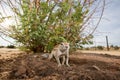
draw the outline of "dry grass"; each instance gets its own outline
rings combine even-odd
[[[119,50],[115,51],[110,51],[100,50],[102,51],[96,50],[97,51],[93,50],[78,50],[78,52],[81,51],[79,52],[86,53],[90,53],[103,54],[107,54],[111,55],[120,56],[120,51]]]

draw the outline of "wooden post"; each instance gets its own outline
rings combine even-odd
[[[106,36],[106,39],[107,51],[109,51],[109,45],[108,40],[108,36]]]

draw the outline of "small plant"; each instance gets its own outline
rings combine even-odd
[[[4,46],[0,46],[0,48],[4,48]]]
[[[119,50],[119,47],[118,46],[114,46],[114,50]]]
[[[15,46],[13,45],[8,45],[7,48],[15,48]]]
[[[103,50],[105,48],[102,46],[97,46],[98,51],[99,50]]]
[[[91,49],[87,47],[86,49],[85,47],[85,50],[89,50]]]

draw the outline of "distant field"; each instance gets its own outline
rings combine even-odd
[[[14,49],[4,48],[0,48],[0,59],[4,58],[5,59],[13,57],[16,57],[22,53],[25,54],[25,52],[21,51],[18,49]],[[120,56],[120,51],[99,51],[85,50],[79,50],[76,52],[86,53],[90,53],[103,54],[108,54],[113,55]]]
[[[102,51],[98,51],[86,50],[77,50],[83,53],[90,53],[103,54],[108,54],[113,55],[120,56],[120,51],[119,50],[117,51],[104,51],[100,50]]]
[[[4,59],[3,58],[5,59],[17,57],[19,55],[23,53],[26,53],[18,49],[14,49],[6,48],[0,48],[0,59]]]

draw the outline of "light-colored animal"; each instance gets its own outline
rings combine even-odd
[[[55,46],[51,52],[51,54],[49,56],[49,60],[51,60],[54,56],[58,64],[58,66],[64,65],[66,63],[67,66],[71,66],[69,64],[69,52],[70,46],[68,42],[62,42],[62,43]],[[62,63],[61,65],[60,58],[61,56],[63,60],[62,59]]]

